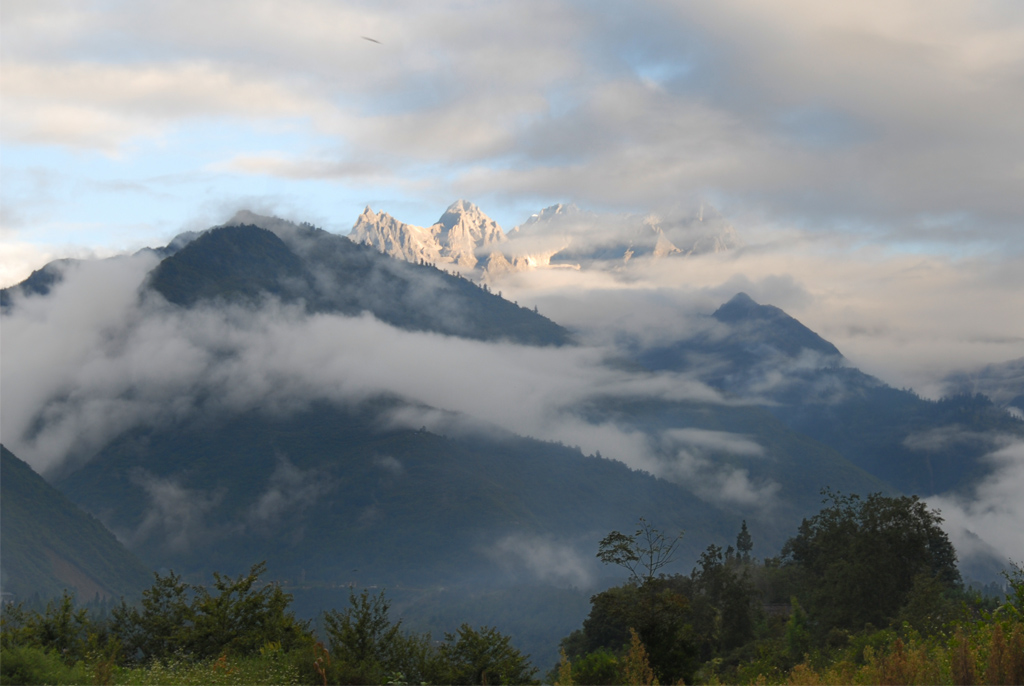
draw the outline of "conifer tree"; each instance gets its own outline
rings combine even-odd
[[[737,536],[736,546],[741,558],[745,561],[750,561],[750,555],[753,545],[752,538],[748,530],[745,520],[743,520],[740,532]]]

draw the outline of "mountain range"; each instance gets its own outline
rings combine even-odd
[[[384,212],[374,213],[368,206],[353,225],[349,238],[395,258],[415,263],[444,264],[487,281],[511,272],[540,268],[576,268],[597,263],[625,263],[635,257],[649,256],[659,258],[729,250],[739,245],[735,233],[714,210],[701,208],[696,216],[673,222],[664,222],[656,216],[618,218],[614,223],[571,205],[558,204],[544,209],[507,233],[475,205],[459,199],[449,207],[434,225],[423,227],[404,223]]]
[[[46,474],[68,504],[48,506],[52,513],[80,507],[94,531],[100,522],[118,538],[93,547],[94,560],[68,556],[104,596],[132,591],[141,567],[170,568],[199,580],[216,571],[238,574],[262,559],[308,610],[342,604],[351,586],[388,586],[412,616],[412,625],[427,627],[452,589],[508,614],[528,596],[553,598],[550,605],[586,612],[585,595],[608,573],[593,560],[598,541],[611,530],[629,530],[641,516],[666,531],[686,530],[679,558],[684,570],[710,542],[725,546],[748,519],[757,554],[774,554],[803,518],[817,511],[824,486],[848,493],[964,493],[992,472],[986,458],[1003,436],[1024,437],[1024,422],[985,396],[960,393],[936,402],[893,387],[854,368],[835,346],[781,310],[739,293],[713,312],[693,335],[666,345],[625,344],[613,355],[587,357],[578,374],[612,379],[549,413],[609,454],[547,440],[423,400],[382,384],[350,397],[319,391],[239,405],[217,398],[242,392],[225,382],[246,357],[237,348],[267,333],[258,328],[213,328],[209,367],[168,402],[176,408],[158,421],[131,421],[97,445],[81,442],[75,458]],[[581,349],[572,331],[491,291],[476,256],[512,254],[508,247],[579,211],[551,207],[507,236],[475,206],[460,200],[429,228],[411,227],[366,209],[349,239],[303,224],[241,212],[230,222],[146,253],[154,265],[137,285],[132,320],[184,323],[191,313],[224,322],[290,312],[291,322],[331,321],[334,332],[360,329],[388,340],[410,335],[429,345],[400,353],[419,357],[406,367],[385,357],[383,371],[400,368],[491,399],[509,394],[503,413],[518,414],[517,401],[550,402],[539,391],[513,396],[510,376],[467,371],[458,355],[488,354],[489,366],[524,357],[556,370]],[[72,528],[27,505],[46,484],[4,448],[4,591],[52,593],[65,577],[39,571],[60,547],[52,530]],[[74,275],[74,263],[55,263],[3,293],[5,333],[26,302],[45,303]],[[644,239],[606,242],[562,257],[620,260],[645,244],[651,257],[686,254],[660,233]],[[516,628],[543,649],[583,618],[544,616]],[[45,399],[21,444],[30,450],[75,391],[63,386],[62,394]],[[322,388],[344,385],[327,340],[324,356],[307,362]],[[117,393],[117,407],[127,408],[145,389],[129,386]],[[168,360],[135,353],[130,363],[158,367]],[[438,350],[461,350],[439,376]],[[112,328],[102,335],[117,351],[129,347]],[[171,351],[178,343],[163,339],[146,350]],[[273,354],[284,361],[301,354],[285,346]],[[273,383],[295,387],[282,370]],[[457,272],[474,270],[480,284]]]
[[[460,200],[450,205],[435,224],[426,228],[400,222],[384,212],[373,213],[369,206],[360,214],[348,237],[355,242],[370,245],[391,256],[410,262],[448,263],[471,271],[478,265],[478,252],[489,252],[507,240],[501,228],[472,203]]]

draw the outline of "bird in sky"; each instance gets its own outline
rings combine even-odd
[[[361,36],[364,40],[379,44],[383,44],[380,41],[370,37],[365,36]]]

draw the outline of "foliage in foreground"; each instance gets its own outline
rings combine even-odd
[[[388,618],[389,603],[382,593],[373,597],[367,591],[350,597],[350,606],[342,611],[331,610],[324,615],[328,646],[317,640],[308,623],[297,620],[289,608],[291,596],[275,585],[258,581],[264,569],[262,563],[236,579],[216,574],[212,588],[188,585],[172,573],[157,578],[137,608],[122,603],[104,620],[93,619],[66,594],[40,612],[32,612],[19,605],[3,607],[0,635],[0,684],[341,684],[428,683],[460,684],[531,683],[536,670],[500,631],[487,627],[476,629],[466,624],[437,642],[428,635],[407,634]]]
[[[861,499],[828,493],[822,512],[804,522],[778,558],[760,562],[750,556],[751,534],[743,523],[735,549],[709,546],[690,575],[661,575],[680,537],[665,536],[642,520],[633,536],[614,532],[602,540],[597,557],[630,571],[629,582],[596,594],[584,626],[562,641],[562,662],[548,677],[556,684],[736,683],[741,684],[937,684],[1024,683],[1024,571],[1017,564],[1006,576],[1011,591],[1001,606],[965,592],[955,568],[956,554],[938,525],[942,521],[915,497]],[[348,608],[323,615],[324,636],[319,638],[290,611],[291,596],[274,585],[260,582],[262,564],[236,579],[215,574],[212,588],[185,584],[176,575],[158,576],[138,607],[119,605],[106,620],[93,618],[67,595],[35,613],[18,606],[4,606],[0,636],[0,683],[107,684],[235,684],[534,683],[535,667],[495,628],[463,626],[439,640],[406,631],[389,617],[390,603],[383,594],[351,594]]]
[[[709,546],[690,575],[654,575],[678,539],[663,536],[641,520],[637,533],[629,537],[614,531],[602,541],[597,556],[630,572],[629,582],[594,595],[584,626],[562,640],[563,660],[547,677],[558,684],[680,683],[1024,683],[1024,574],[1018,566],[1007,577],[1012,592],[1001,607],[964,589],[956,568],[956,553],[940,526],[941,518],[915,497],[845,496],[826,491],[823,510],[803,523],[780,557],[760,562],[750,557],[751,535],[743,523],[735,549]],[[638,638],[649,669],[637,669]]]

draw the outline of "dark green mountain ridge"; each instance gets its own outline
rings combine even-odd
[[[148,571],[136,557],[127,551],[99,521],[82,510],[43,479],[5,447],[0,445],[0,561],[3,569],[3,592],[21,601],[37,594],[43,598],[58,595],[65,589],[75,592],[80,601],[136,596],[152,580]]]
[[[749,397],[762,404],[791,429],[835,449],[856,466],[880,478],[901,492],[927,495],[957,491],[965,493],[992,471],[985,459],[1006,436],[1024,437],[1024,423],[982,395],[959,394],[935,401],[922,398],[911,391],[893,388],[851,366],[835,347],[778,308],[759,304],[741,292],[711,316],[726,329],[635,353],[639,364],[653,370],[700,371],[702,380],[732,396]]]
[[[256,304],[268,294],[286,302],[303,303],[309,313],[330,312],[351,315],[369,312],[382,321],[402,329],[430,331],[480,340],[502,340],[531,345],[563,345],[570,342],[570,332],[543,316],[508,301],[467,280],[426,265],[413,264],[387,257],[373,249],[308,225],[291,225],[281,222],[288,228],[279,235],[251,224],[219,227],[209,230],[159,264],[150,275],[148,286],[176,305],[191,307],[204,300]]]

